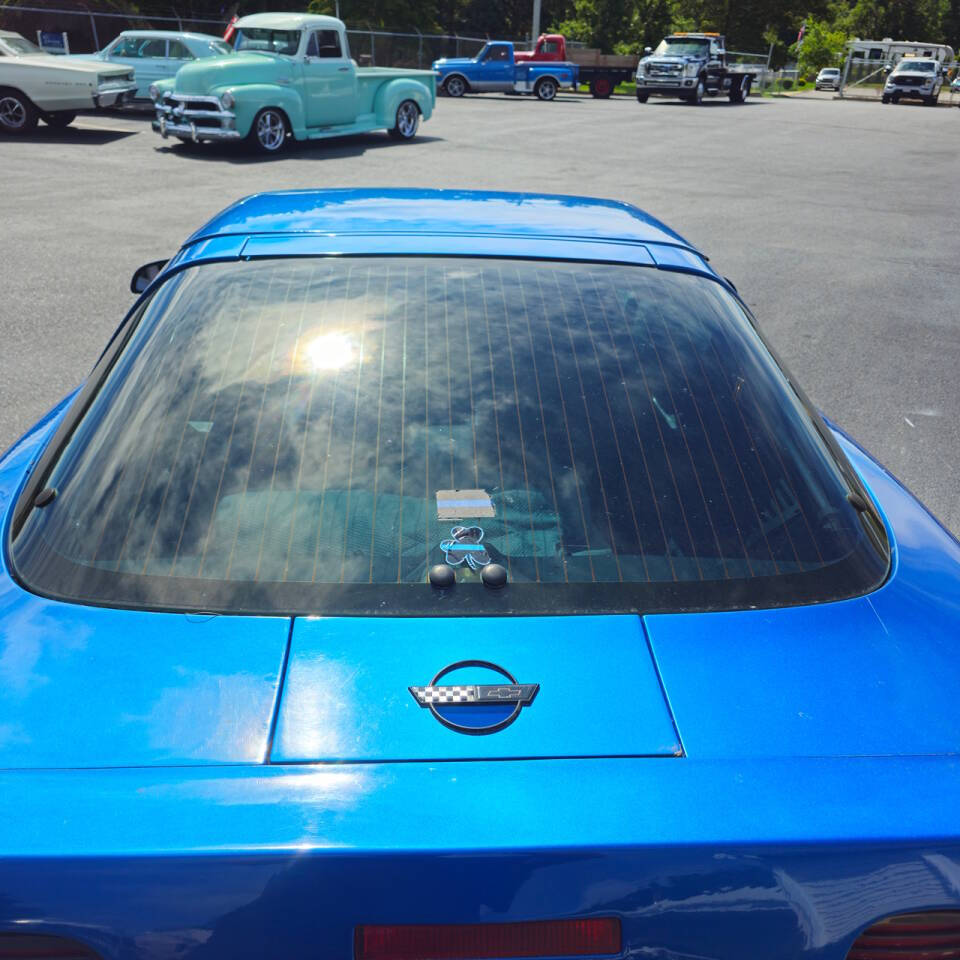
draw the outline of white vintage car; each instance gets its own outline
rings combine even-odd
[[[114,106],[124,103],[132,98],[136,90],[133,72],[129,67],[112,65],[104,63],[69,60],[46,53],[19,34],[0,30],[0,133],[17,135],[33,130],[39,118],[52,127],[64,127],[72,122],[78,111]]]

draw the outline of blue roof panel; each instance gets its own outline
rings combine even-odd
[[[559,195],[442,190],[385,189],[348,189],[289,191],[258,194],[242,199],[213,218],[188,240],[188,244],[215,236],[270,234],[414,234],[531,237],[604,240],[622,243],[657,243],[695,248],[660,221],[623,202]]]

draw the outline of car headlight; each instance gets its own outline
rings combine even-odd
[[[235,104],[235,97],[228,91],[220,95],[220,102],[222,107],[227,110],[231,109]]]
[[[698,75],[700,65],[696,62],[687,63],[684,69],[684,75],[688,77],[694,77]]]
[[[148,89],[149,96],[151,100],[155,102],[159,100],[160,94],[159,87],[155,84],[151,84]]]

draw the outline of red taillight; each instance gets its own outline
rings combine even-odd
[[[448,925],[420,925],[360,926],[355,929],[354,960],[493,960],[497,958],[570,957],[619,954],[621,950],[621,931],[619,918],[591,918],[574,920]]]
[[[61,937],[26,934],[0,934],[0,960],[98,960],[97,955],[90,949],[73,941]]]
[[[941,911],[898,915],[878,922],[862,933],[851,948],[846,960],[960,960],[960,911]]]

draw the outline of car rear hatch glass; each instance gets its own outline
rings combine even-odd
[[[278,257],[188,267],[160,285],[44,482],[58,494],[38,508],[27,492],[12,547],[14,567],[26,585],[56,598],[167,610],[377,616],[552,615],[704,610],[794,604],[860,594],[884,579],[888,561],[848,496],[852,482],[823,427],[792,387],[723,283],[683,271],[658,253],[656,265],[428,257]],[[480,569],[492,560],[507,570],[509,586],[497,592],[480,584]],[[458,588],[439,592],[426,581],[431,566],[455,567]]]

